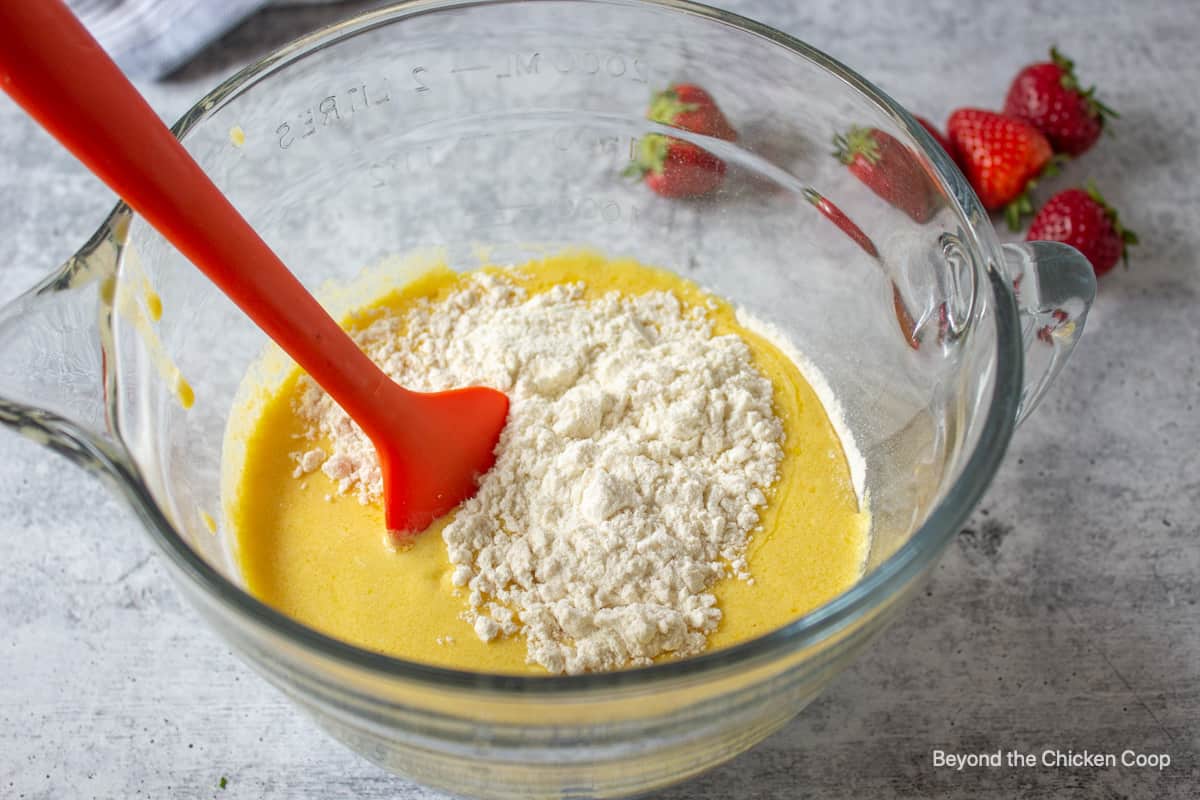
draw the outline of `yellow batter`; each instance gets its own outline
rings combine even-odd
[[[444,519],[416,538],[412,548],[393,552],[384,545],[382,508],[361,505],[354,496],[338,496],[335,483],[318,471],[295,479],[293,453],[300,449],[304,426],[292,411],[299,375],[298,369],[266,403],[258,406],[237,472],[235,497],[225,499],[241,569],[249,590],[267,603],[317,629],[360,646],[417,661],[486,672],[544,673],[541,667],[525,664],[525,642],[518,637],[484,643],[461,618],[467,599],[450,581],[451,569],[441,535]],[[749,344],[757,368],[773,382],[775,410],[786,432],[780,476],[761,515],[763,530],[752,535],[747,556],[754,584],[727,578],[714,589],[725,617],[709,640],[710,649],[727,646],[781,626],[843,592],[860,577],[867,549],[868,515],[859,505],[841,443],[820,402],[794,363],[769,341],[737,324],[733,307],[719,300],[709,306],[716,334],[737,333]],[[614,290],[629,294],[668,290],[688,304],[703,306],[712,298],[686,279],[630,261],[606,261],[596,254],[572,253],[521,266],[515,276],[532,294],[563,282],[583,281],[592,297]],[[346,323],[349,329],[365,326],[380,314],[401,310],[417,297],[441,297],[457,288],[458,275],[442,267],[388,295]]]

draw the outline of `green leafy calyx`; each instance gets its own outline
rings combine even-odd
[[[639,140],[635,160],[628,165],[623,172],[626,177],[640,178],[648,174],[659,174],[663,172],[670,144],[670,138],[661,134],[647,134]]]
[[[1085,102],[1088,114],[1103,121],[1107,118],[1119,118],[1120,114],[1105,104],[1095,96],[1096,86],[1091,86],[1087,90],[1082,89],[1074,72],[1074,62],[1058,51],[1056,47],[1051,47],[1050,52],[1051,61],[1061,70],[1060,84],[1063,88],[1079,95]]]
[[[861,156],[872,165],[877,164],[880,158],[879,145],[870,128],[851,127],[845,134],[834,135],[833,143],[835,149],[833,155],[844,164],[849,165],[853,163],[857,156]]]
[[[689,103],[681,101],[677,92],[671,87],[654,95],[649,109],[647,113],[647,119],[667,125],[674,125],[677,118],[682,114],[698,110],[700,106],[695,103]]]
[[[1024,219],[1033,215],[1034,211],[1031,194],[1041,180],[1057,175],[1064,164],[1070,160],[1066,155],[1059,154],[1051,157],[1039,174],[1028,181],[1022,193],[1004,207],[1004,214],[1006,222],[1010,230],[1015,232],[1020,230]]]

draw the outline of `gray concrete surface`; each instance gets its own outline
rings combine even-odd
[[[783,731],[738,760],[663,795],[669,798],[927,797],[1187,798],[1200,796],[1200,454],[1200,264],[1199,54],[1200,14],[1192,0],[1165,2],[807,2],[726,0],[730,7],[807,40],[859,69],[913,109],[940,121],[959,105],[998,106],[1013,72],[1057,41],[1123,116],[1107,139],[1068,174],[1094,177],[1142,238],[1129,270],[1106,277],[1083,345],[1047,400],[1018,434],[990,493],[942,562],[923,597],[825,695]],[[435,794],[389,776],[333,743],[236,659],[182,603],[131,517],[100,485],[26,440],[4,432],[0,447],[0,798],[422,798]],[[108,211],[113,197],[3,99],[0,103],[0,230],[8,243],[0,260],[0,299],[7,299],[67,257]],[[207,88],[250,58],[301,32],[366,4],[268,10],[251,19],[169,81],[142,86],[162,115],[173,119]],[[934,749],[958,753],[1003,750],[1167,753],[1170,768],[937,768]]]

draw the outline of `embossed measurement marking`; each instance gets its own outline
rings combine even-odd
[[[648,83],[649,70],[643,59],[614,52],[554,48],[543,51],[511,53],[506,56],[501,68],[496,74],[496,78],[508,78],[538,75],[552,71],[562,75],[574,73],[589,76],[605,75],[614,79],[625,77],[637,83]],[[543,63],[549,66],[543,71]]]
[[[351,115],[392,102],[388,80],[384,79],[374,84],[362,83],[347,89],[340,95],[328,95],[278,126],[275,131],[279,148],[285,150],[292,146],[296,140],[310,137],[318,132],[319,126],[324,128]]]
[[[616,52],[562,48],[548,48],[544,50],[513,52],[501,55],[498,64],[483,60],[451,67],[445,73],[468,81],[474,74],[486,79],[513,79],[572,74],[590,78],[597,77],[645,84],[649,82],[650,69],[642,58]],[[409,68],[407,79],[395,84],[388,76],[358,83],[338,93],[325,96],[279,123],[275,130],[275,139],[280,150],[287,150],[300,140],[307,139],[334,125],[350,123],[354,117],[372,109],[395,104],[395,98],[407,95],[425,96],[433,92],[436,74],[423,64]]]

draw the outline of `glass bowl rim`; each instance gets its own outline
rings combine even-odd
[[[958,476],[918,530],[893,554],[844,593],[781,628],[730,647],[681,660],[615,672],[553,676],[503,674],[468,671],[409,661],[358,647],[318,631],[266,605],[217,571],[195,552],[165,516],[134,465],[111,451],[93,454],[120,475],[119,485],[163,552],[188,579],[227,610],[322,657],[381,677],[408,681],[440,689],[453,688],[539,696],[661,685],[685,677],[693,679],[722,673],[728,669],[778,657],[815,644],[857,621],[879,606],[936,559],[984,494],[1001,462],[1014,428],[1022,385],[1023,351],[1016,302],[996,265],[1001,262],[1000,249],[986,213],[954,163],[922,126],[888,95],[843,64],[798,39],[740,15],[686,0],[533,0],[537,2],[657,8],[710,19],[761,37],[830,72],[876,105],[919,143],[960,216],[966,223],[964,244],[985,257],[981,263],[991,281],[995,300],[997,356],[993,390],[978,440]],[[179,139],[219,108],[278,69],[351,36],[410,17],[452,9],[525,3],[530,0],[409,0],[361,13],[315,30],[275,50],[234,74],[196,102],[171,128]],[[124,204],[118,204],[106,226],[132,213]]]

